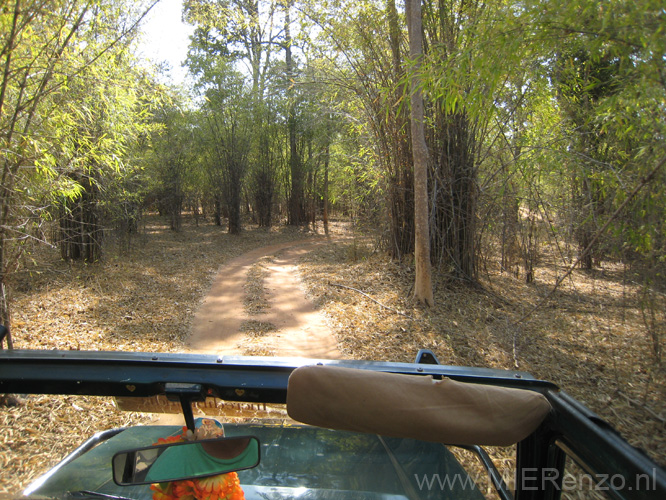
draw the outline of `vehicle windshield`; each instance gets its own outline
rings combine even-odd
[[[246,424],[225,424],[226,436],[254,435],[261,441],[261,461],[257,467],[236,472],[246,499],[283,499],[292,498],[373,500],[424,499],[442,498],[443,489],[447,488],[457,498],[470,499],[485,498],[472,484],[471,479],[450,451],[443,445],[408,439],[390,438],[367,434],[335,431],[299,425],[273,423],[268,425]],[[117,486],[110,475],[109,464],[113,455],[121,450],[149,445],[163,438],[180,434],[183,430],[177,426],[143,426],[130,428],[114,436],[60,469],[45,484],[29,493],[40,496],[61,497],[67,492],[85,492],[143,500],[155,499],[155,487],[150,485],[130,486]],[[454,482],[443,486],[437,478],[449,478]],[[205,484],[215,489],[215,478],[209,478]]]
[[[287,413],[286,404],[275,403],[228,401],[213,397],[208,397],[203,401],[199,402],[195,401],[191,403],[194,414],[199,413],[226,422],[238,423],[259,422],[282,422],[290,419]],[[115,403],[118,409],[124,411],[129,411],[176,415],[183,413],[179,401],[173,401],[162,395],[150,397],[115,397]]]

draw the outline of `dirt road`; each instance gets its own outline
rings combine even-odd
[[[297,264],[300,256],[317,246],[326,244],[330,241],[322,237],[269,246],[254,250],[230,261],[221,268],[207,296],[194,318],[188,344],[193,352],[222,355],[259,354],[290,357],[303,357],[333,359],[341,357],[335,338],[321,316],[306,297],[299,281]],[[248,272],[260,259],[268,256],[273,258],[262,260],[266,308],[259,312],[248,312],[244,306],[245,288]],[[265,332],[248,331],[247,325],[265,325]]]

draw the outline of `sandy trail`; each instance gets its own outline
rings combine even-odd
[[[342,357],[334,337],[320,313],[316,311],[312,303],[306,298],[297,273],[297,264],[300,256],[317,246],[327,244],[330,240],[323,238],[317,238],[262,247],[233,259],[222,267],[214,281],[210,291],[193,319],[188,345],[193,352],[220,355],[243,355],[249,344],[256,343],[261,345],[262,349],[276,356],[334,359]],[[269,273],[264,282],[267,291],[268,310],[260,314],[250,315],[245,311],[243,302],[248,270],[260,259],[266,256],[276,256],[272,261],[264,266]],[[252,320],[271,323],[276,329],[260,337],[250,339],[241,329],[243,322]],[[242,342],[244,347],[238,345]]]
[[[194,317],[187,344],[191,352],[204,354],[229,355],[243,355],[248,346],[257,345],[274,356],[328,359],[338,359],[342,357],[333,334],[320,314],[306,297],[299,280],[297,266],[299,257],[319,245],[329,244],[330,239],[318,238],[267,246],[249,252],[229,261],[219,270],[208,294]],[[269,273],[264,282],[270,307],[263,314],[249,315],[244,309],[245,286],[247,279],[247,273],[258,260],[267,256],[276,256],[265,268]],[[263,336],[252,338],[240,330],[243,322],[253,320],[271,323],[276,329]],[[184,425],[182,414],[155,414],[153,423],[159,425]]]

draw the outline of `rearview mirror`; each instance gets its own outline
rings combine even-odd
[[[167,482],[211,476],[256,467],[260,459],[259,440],[253,436],[242,436],[240,437],[228,437],[180,443],[173,443],[122,451],[115,454],[112,462],[114,482],[120,486]]]

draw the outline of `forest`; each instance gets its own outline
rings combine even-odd
[[[482,300],[499,309],[525,297],[525,302],[504,318],[504,331],[533,331],[525,324],[551,310],[571,317],[590,305],[579,299],[562,298],[561,289],[582,282],[598,291],[612,280],[615,294],[596,301],[598,320],[580,328],[606,340],[627,320],[637,334],[613,351],[614,359],[628,356],[642,383],[623,397],[662,430],[653,456],[664,460],[664,348],[666,337],[666,13],[662,0],[591,0],[405,0],[183,0],[183,20],[194,28],[185,63],[192,85],[169,84],[169,69],[136,56],[145,16],[160,0],[0,0],[0,322],[11,329],[6,346],[22,342],[12,322],[23,313],[13,305],[22,296],[25,280],[37,279],[45,249],[50,263],[66,263],[78,273],[102,273],[114,255],[133,255],[150,222],[159,219],[175,237],[202,227],[236,238],[288,228],[326,233],[341,220],[363,237],[360,251],[354,235],[353,262],[364,255],[407,279],[398,294],[403,308],[440,316],[453,308],[450,298],[462,295],[477,307]],[[504,364],[519,366],[520,351],[539,341],[526,334],[507,333]],[[507,280],[538,292],[513,295]],[[618,309],[604,321],[605,307]]]

